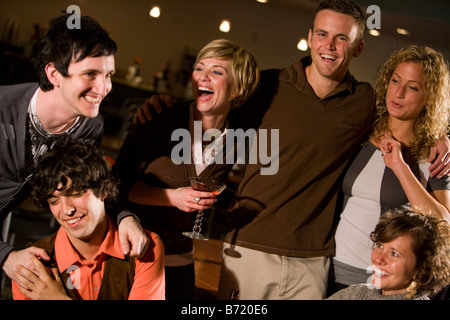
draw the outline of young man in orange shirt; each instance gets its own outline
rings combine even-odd
[[[43,156],[38,165],[33,180],[32,195],[42,207],[48,207],[61,226],[55,234],[45,239],[38,241],[32,245],[45,249],[52,259],[46,267],[36,256],[30,256],[36,268],[31,270],[20,266],[14,275],[19,283],[13,282],[13,299],[69,299],[88,300],[165,299],[164,252],[163,245],[159,237],[154,233],[146,231],[151,244],[141,258],[130,258],[124,255],[121,249],[117,228],[113,221],[106,213],[106,206],[112,203],[118,193],[118,186],[100,151],[80,141],[76,141],[64,136],[57,142],[52,150]]]
[[[23,201],[29,197],[29,182],[34,172],[35,164],[46,151],[52,148],[53,141],[63,134],[67,134],[74,139],[79,139],[95,146],[100,146],[103,132],[103,118],[99,111],[101,101],[108,95],[112,88],[111,78],[115,71],[115,55],[117,47],[106,31],[92,17],[80,16],[80,28],[71,29],[66,25],[70,15],[65,14],[50,20],[48,32],[41,42],[35,61],[39,83],[26,83],[0,87],[0,226],[7,216],[15,211]],[[137,219],[125,208],[117,207],[117,210],[107,212],[119,222],[119,231],[124,253],[133,256],[140,256],[145,249],[148,240]],[[7,276],[15,281],[14,273],[18,265],[28,266],[30,253],[44,260],[49,259],[42,250],[32,247],[22,250],[17,250],[0,236],[0,266]]]

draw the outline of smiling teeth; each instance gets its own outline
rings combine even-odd
[[[383,276],[387,276],[391,275],[391,274],[376,267],[374,267],[373,272],[377,275]]]
[[[199,89],[198,90],[210,92],[213,92],[213,90],[210,90],[212,89],[205,87],[201,86],[197,88]]]
[[[321,54],[321,57],[325,59],[329,59],[335,61],[336,59],[336,57],[331,55],[325,54]]]
[[[67,220],[67,221],[69,224],[73,224],[79,221],[81,218],[74,218],[76,219]]]
[[[92,103],[96,103],[100,102],[101,98],[100,100],[100,97],[94,98],[90,96],[85,96],[85,99],[90,102]]]

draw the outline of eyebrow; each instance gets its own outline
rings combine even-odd
[[[407,255],[402,251],[401,251],[396,247],[391,246],[388,248],[392,251],[393,251],[397,252],[400,256],[404,257]],[[411,250],[413,253],[415,257],[415,255],[413,251],[411,247]]]
[[[321,29],[314,29],[313,32],[316,33],[320,33],[318,32],[323,33],[328,33],[328,31]]]
[[[406,81],[409,82],[413,82],[418,84],[422,86],[423,88],[424,86],[425,85],[421,82],[417,80],[413,80],[414,79]],[[400,78],[402,79],[402,78],[398,73],[394,72],[393,71],[393,75],[395,75]]]
[[[321,29],[318,29],[314,30],[314,33],[324,33],[329,34],[329,32],[325,30]],[[341,33],[339,33],[335,35],[335,37],[342,36],[347,37],[345,38],[349,38],[349,36],[347,34]]]
[[[228,69],[227,68],[220,65],[212,65],[212,67],[218,67],[226,71],[228,71]],[[200,64],[204,66],[206,65],[202,62],[198,62],[198,64]]]
[[[97,69],[87,69],[82,71],[84,72],[82,73],[102,73],[102,71]],[[107,74],[113,74],[117,71],[115,69],[111,69]]]

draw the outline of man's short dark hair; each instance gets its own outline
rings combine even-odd
[[[43,155],[39,162],[36,166],[36,170],[31,182],[32,188],[31,192],[39,208],[48,208],[47,201],[53,194],[57,190],[68,196],[74,193],[83,192],[91,190],[96,197],[100,197],[105,196],[105,202],[113,202],[117,198],[119,190],[118,185],[118,180],[113,176],[101,150],[93,146],[87,144],[81,140],[74,140],[67,135],[64,135],[56,141],[52,149]],[[69,187],[69,179],[72,181]]]
[[[355,20],[358,26],[358,36],[356,40],[359,41],[363,39],[364,32],[365,28],[365,17],[363,12],[361,8],[354,1],[350,0],[327,0],[320,2],[314,13],[314,19],[318,12],[322,10],[329,10],[340,13],[345,14],[352,16]]]
[[[49,81],[45,72],[45,68],[48,63],[53,63],[56,69],[65,77],[69,77],[68,68],[73,58],[77,62],[89,57],[96,57],[114,55],[117,50],[116,43],[111,39],[106,31],[92,18],[85,16],[80,16],[80,29],[75,28],[69,29],[67,25],[67,21],[70,15],[66,14],[50,20],[50,28],[40,44],[38,55],[35,59],[35,64],[38,75],[38,79],[40,87],[43,91],[49,91],[53,89],[53,84]]]

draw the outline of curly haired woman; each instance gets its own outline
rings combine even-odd
[[[377,117],[369,140],[363,145],[346,173],[343,183],[343,209],[335,236],[336,246],[336,255],[333,260],[333,268],[329,278],[334,281],[335,287],[330,286],[331,290],[340,289],[349,285],[367,281],[371,274],[371,257],[372,243],[369,236],[386,210],[409,205],[414,209],[439,219],[450,221],[450,178],[445,176],[441,178],[431,177],[428,169],[430,165],[427,161],[431,148],[438,138],[446,135],[450,118],[449,91],[449,70],[442,55],[429,47],[417,46],[408,46],[392,54],[380,69],[375,84],[375,89],[377,96]]]
[[[450,230],[447,222],[430,216],[419,214],[409,209],[399,210],[386,213],[381,219],[379,223],[371,234],[371,240],[375,243],[371,256],[373,267],[373,275],[371,284],[352,285],[331,296],[329,300],[379,300],[428,299],[428,296],[433,295],[450,283]]]

